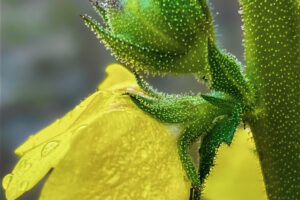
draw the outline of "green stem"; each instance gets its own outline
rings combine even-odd
[[[300,118],[299,114],[300,108],[299,100],[300,96],[299,88],[300,82],[300,70],[299,66],[300,44],[299,28],[300,18],[299,16],[300,6],[299,0],[242,0],[244,26],[245,30],[246,66],[247,76],[254,85],[257,99],[255,111],[248,116],[248,120],[253,134],[260,160],[268,197],[271,200],[294,200],[300,198]]]

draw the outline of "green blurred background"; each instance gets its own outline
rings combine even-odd
[[[78,15],[84,13],[97,17],[95,13],[87,0],[1,0],[1,26],[0,30],[1,38],[1,142],[0,150],[1,156],[0,178],[11,171],[18,159],[13,153],[14,149],[24,141],[28,136],[37,132],[71,109],[87,96],[94,91],[97,86],[105,76],[104,69],[108,64],[116,61],[83,23]],[[239,6],[236,0],[210,0],[216,26],[217,38],[221,46],[225,48],[243,62],[243,55],[241,21],[238,11]],[[195,92],[204,91],[206,89],[194,80],[193,76],[182,76],[176,77],[167,75],[166,77],[149,77],[150,82],[159,89],[171,93]],[[26,200],[37,199],[42,183],[19,199]],[[0,193],[0,199],[4,199],[2,187]]]

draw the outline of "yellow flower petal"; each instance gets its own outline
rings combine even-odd
[[[50,140],[60,134],[64,133],[68,130],[74,128],[74,124],[79,120],[86,120],[81,116],[84,111],[88,115],[86,108],[92,104],[100,110],[108,104],[112,102],[108,100],[112,97],[110,95],[102,94],[100,99],[99,95],[100,94],[96,92],[88,97],[71,111],[64,116],[63,119],[59,119],[55,122],[44,129],[40,131],[36,134],[32,136],[30,136],[26,142],[18,147],[15,151],[17,155],[21,156],[27,151],[37,146]],[[106,79],[99,85],[98,90],[102,91],[116,87],[117,89],[131,87],[138,88],[133,75],[126,69],[120,65],[114,64],[107,67],[106,71],[108,75]],[[99,105],[99,100],[102,101]]]
[[[123,66],[117,64],[113,64],[106,68],[106,70],[107,78],[103,80],[99,86],[98,85],[98,90],[106,90],[110,89],[111,90],[123,88],[132,87],[138,88],[138,86],[136,83],[134,75],[123,67]]]
[[[210,200],[267,200],[265,188],[258,158],[255,152],[255,146],[249,130],[238,130],[235,135],[232,145],[229,147],[224,144],[220,147],[216,160],[216,164],[211,173],[206,181],[204,192],[204,197]]]
[[[54,199],[63,200],[75,199],[86,200],[132,199],[159,200],[185,200],[189,198],[189,190],[190,184],[185,175],[178,155],[177,148],[176,139],[169,134],[166,127],[141,111],[135,108],[125,107],[124,108],[111,110],[89,125],[82,136],[76,139],[66,157],[53,171],[46,183],[42,191],[40,200],[50,200]]]
[[[2,182],[3,186],[6,191],[6,196],[8,200],[15,199],[33,187],[39,180],[43,178],[50,169],[56,167],[61,160],[65,159],[65,155],[69,150],[70,145],[77,136],[81,139],[85,138],[87,129],[94,133],[98,133],[96,125],[98,121],[103,121],[103,123],[113,125],[110,130],[114,130],[118,124],[122,124],[122,121],[114,121],[114,118],[104,118],[107,114],[117,110],[130,109],[134,113],[128,112],[128,120],[131,114],[134,116],[135,112],[139,112],[139,118],[141,122],[144,117],[148,117],[133,104],[128,97],[120,95],[128,87],[138,89],[133,76],[125,69],[119,65],[110,65],[107,70],[110,75],[98,88],[103,91],[98,91],[91,95],[63,117],[33,136],[29,137],[29,139],[15,151],[21,158],[12,172],[5,177]],[[174,171],[179,170],[178,175],[182,179],[184,173],[181,168],[172,168]],[[112,133],[110,139],[117,138],[119,134],[108,131]],[[170,151],[176,151],[172,155],[177,155],[176,145],[171,149],[167,146]],[[157,134],[161,132],[166,134],[165,126],[163,131],[159,129],[155,130]],[[188,186],[189,182],[182,182],[178,184]],[[177,157],[174,161],[180,166],[180,162]],[[170,141],[175,142],[175,139],[168,135]],[[168,183],[172,184],[168,177],[164,177]],[[107,139],[103,138],[102,143],[103,147]],[[152,121],[158,124],[155,120],[151,118]],[[123,132],[122,128],[117,131]],[[151,123],[146,120],[146,124]],[[136,124],[132,120],[131,124]],[[71,152],[76,151],[71,148]],[[109,123],[113,120],[114,124]],[[177,181],[173,187],[176,187]],[[78,199],[84,199],[79,196]],[[166,145],[170,145],[167,141]],[[58,197],[53,199],[59,199],[59,195]],[[187,194],[183,192],[182,195]],[[107,121],[102,120],[107,119]]]
[[[99,90],[87,98],[63,117],[30,138],[15,151],[21,158],[12,172],[4,178],[2,183],[8,200],[15,199],[34,186],[51,168],[55,168],[49,177],[42,191],[40,199],[47,200],[78,199],[82,200],[113,199],[158,199],[183,200],[188,199],[190,183],[187,179],[178,156],[176,141],[171,128],[159,122],[143,112],[134,105],[127,96],[121,94],[129,88],[139,90],[132,74],[119,65],[111,65],[107,69],[108,76],[98,88]],[[238,132],[231,147],[223,145],[219,151],[215,166],[207,181],[204,194],[208,200],[253,200],[265,200],[266,196],[257,157],[253,153],[254,146],[246,134]]]
[[[38,183],[52,167],[55,167],[60,160],[65,154],[68,150],[70,141],[72,137],[73,132],[67,132],[66,134],[60,135],[56,137],[52,140],[48,142],[41,144],[25,153],[21,158],[13,170],[11,174],[6,175],[3,181],[3,186],[6,191],[6,196],[8,200],[15,199]]]

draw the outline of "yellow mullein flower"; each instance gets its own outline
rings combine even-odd
[[[11,173],[4,177],[2,184],[8,200],[14,200],[36,184],[54,167],[41,192],[40,199],[45,200],[95,200],[126,199],[185,200],[189,199],[190,184],[179,158],[177,146],[177,137],[180,133],[180,126],[164,124],[160,122],[136,107],[127,96],[122,95],[123,91],[133,90],[138,91],[139,89],[132,74],[119,65],[110,65],[107,69],[108,76],[98,88],[96,92],[87,98],[66,115],[27,140],[24,144],[17,148],[15,152],[21,158]],[[257,159],[252,151],[251,142],[245,133],[238,133],[231,147],[222,147],[216,161],[216,166],[207,181],[204,194],[208,200],[231,200],[249,199],[266,200],[263,188],[262,178]],[[231,180],[227,179],[228,176],[235,179]],[[235,159],[230,159],[230,156],[235,156]],[[226,170],[226,166],[230,167],[230,170]],[[240,180],[247,184],[241,184]]]
[[[40,199],[78,199],[82,200],[87,199],[128,199],[188,199],[190,184],[187,179],[177,152],[176,135],[177,131],[171,126],[164,125],[143,112],[134,105],[128,96],[121,95],[127,89],[137,90],[138,88],[133,75],[119,65],[112,65],[107,68],[108,78],[99,86],[99,90],[92,94],[66,115],[27,140],[23,145],[16,149],[15,153],[21,157],[13,171],[4,178],[2,183],[8,200],[16,199],[25,192],[29,190],[48,173],[50,169],[54,168],[43,189]],[[170,130],[175,134],[171,135]]]

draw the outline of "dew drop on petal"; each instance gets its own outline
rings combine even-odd
[[[32,164],[26,160],[22,160],[19,165],[20,168],[24,170],[28,170],[31,166]]]
[[[2,183],[2,185],[5,190],[7,189],[9,185],[12,180],[13,176],[12,174],[8,174],[3,178]]]
[[[77,130],[77,132],[82,130],[83,129],[87,127],[86,125],[84,125],[80,126]]]
[[[26,191],[26,190],[28,187],[28,181],[23,181],[22,183],[21,181],[20,188],[21,191]]]
[[[44,157],[48,155],[58,147],[59,143],[59,141],[52,141],[48,143],[43,147],[43,148],[41,152],[41,156]]]
[[[86,128],[88,126],[84,125],[79,126],[76,130],[75,129],[72,133],[72,135],[74,135],[78,133],[82,130]]]
[[[83,107],[81,105],[77,105],[74,110],[78,110]]]

